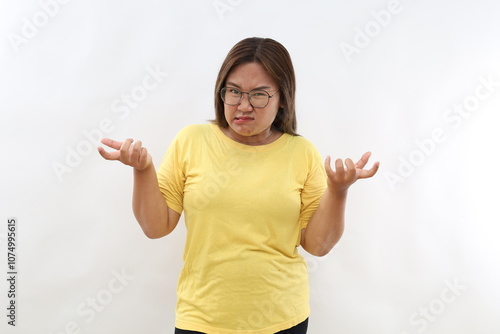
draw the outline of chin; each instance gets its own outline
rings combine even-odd
[[[238,129],[232,128],[233,131],[239,135],[248,137],[253,136],[258,134],[251,129],[245,130],[247,129]]]

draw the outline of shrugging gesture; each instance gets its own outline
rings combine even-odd
[[[340,158],[335,161],[335,172],[331,167],[331,158],[329,155],[325,161],[325,168],[328,178],[328,188],[333,191],[344,192],[355,182],[359,179],[369,178],[375,175],[379,167],[379,162],[375,162],[373,166],[369,170],[363,169],[368,162],[371,152],[366,152],[356,164],[349,158],[345,160],[345,168],[343,162]]]
[[[109,152],[105,151],[102,147],[98,147],[98,151],[103,158],[107,160],[117,160],[138,170],[144,170],[152,164],[152,158],[145,147],[142,147],[142,141],[136,141],[135,143],[133,139],[127,139],[123,142],[120,142],[107,138],[100,140],[103,144],[116,150],[116,151]]]
[[[369,178],[375,175],[379,167],[379,162],[375,162],[369,170],[363,169],[368,162],[371,153],[367,151],[355,165],[351,159],[345,159],[345,167],[344,162],[340,159],[335,160],[335,172],[331,166],[331,157],[328,156],[325,161],[325,170],[328,178],[327,183],[327,187],[321,200],[318,208],[311,218],[306,228],[302,230],[301,237],[301,244],[304,249],[313,255],[320,256],[326,255],[335,245],[340,239],[343,233],[344,227],[345,204],[349,187],[359,179]]]
[[[103,158],[111,161],[116,160],[134,168],[133,212],[135,216],[146,236],[150,238],[160,238],[170,233],[176,226],[181,215],[168,207],[162,194],[160,191],[156,173],[152,159],[146,148],[142,147],[142,142],[138,141],[134,142],[133,139],[127,139],[122,142],[116,141],[105,137],[101,142],[108,147],[115,149],[115,151],[108,152],[101,147],[98,147],[98,151]]]

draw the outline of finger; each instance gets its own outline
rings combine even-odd
[[[139,160],[142,146],[142,142],[140,141],[138,141],[131,144],[130,149],[130,159],[131,163],[135,166],[139,164]]]
[[[345,171],[343,161],[340,159],[336,159],[335,164],[335,170],[336,176],[338,181],[343,181],[345,177]]]
[[[149,158],[147,149],[144,147],[142,147],[141,150],[138,163],[138,167],[141,169],[143,169],[147,167]]]
[[[325,160],[324,166],[325,164],[325,170],[328,176],[330,177],[334,177],[334,173],[335,174],[332,168],[331,167],[331,157],[329,156],[327,156]]]
[[[120,160],[124,163],[130,165],[130,156],[129,152],[131,144],[132,144],[133,141],[134,140],[129,138],[124,141],[119,149],[120,155]]]
[[[120,156],[119,152],[118,151],[110,152],[105,151],[102,147],[99,147],[97,148],[99,153],[104,159],[109,160],[118,160]]]
[[[360,176],[360,178],[369,178],[375,175],[379,168],[380,164],[379,162],[375,162],[371,169],[363,172]]]
[[[353,161],[349,158],[345,160],[345,164],[347,168],[346,176],[346,180],[352,182],[356,180],[356,167]]]
[[[356,168],[363,169],[367,163],[369,159],[370,155],[371,157],[371,152],[367,152],[365,153],[364,153],[360,160],[356,163]]]
[[[101,138],[101,143],[109,147],[113,148],[117,150],[119,150],[122,144],[122,142],[120,142],[113,140],[109,138],[103,138],[102,140]]]

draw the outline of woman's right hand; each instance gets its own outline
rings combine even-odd
[[[152,157],[142,145],[141,141],[134,142],[133,139],[127,139],[123,142],[119,142],[108,138],[104,138],[100,141],[105,145],[116,150],[117,151],[108,152],[101,147],[97,147],[98,151],[103,158],[107,160],[117,160],[138,170],[143,170],[152,165]]]

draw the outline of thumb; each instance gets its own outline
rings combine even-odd
[[[99,146],[97,149],[99,153],[104,159],[109,160],[118,160],[120,156],[119,151],[109,152],[105,151],[104,148],[103,148]]]

